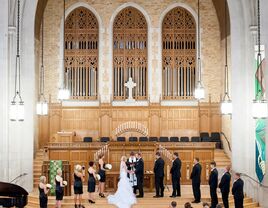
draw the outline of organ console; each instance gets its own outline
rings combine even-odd
[[[26,206],[28,202],[28,192],[23,188],[15,184],[3,182],[0,182],[0,206],[7,207],[17,207],[21,208]]]

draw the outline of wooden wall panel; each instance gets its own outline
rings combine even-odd
[[[58,104],[50,104],[49,109],[49,114],[47,120],[45,117],[39,119],[39,143],[41,147],[54,136],[58,132],[63,130],[66,131],[75,132],[76,137],[75,137],[74,141],[82,141],[84,136],[89,136],[96,140],[102,136],[116,137],[115,131],[118,126],[126,122],[134,121],[143,125],[148,129],[148,136],[180,136],[198,136],[200,132],[221,132],[221,126],[220,103],[200,103],[199,106],[166,106],[154,105],[134,107],[116,107],[108,105],[96,107],[63,107]],[[120,136],[141,136],[141,134],[132,130],[128,132],[122,132]]]
[[[173,144],[169,142],[167,143],[160,143],[167,149],[172,153],[177,151],[182,162],[182,166],[181,171],[182,175],[181,180],[183,184],[191,184],[190,175],[192,170],[194,157],[199,157],[202,168],[202,184],[207,183],[210,167],[210,163],[214,158],[214,147],[213,143],[200,143],[196,144],[190,143],[185,143]],[[147,172],[153,172],[154,165],[155,159],[155,153],[159,147],[158,143],[143,142],[141,143],[136,142],[134,143],[124,142],[120,143],[116,142],[111,142],[109,145],[105,160],[106,163],[111,163],[113,166],[112,173],[117,174],[119,173],[121,158],[124,154],[128,158],[131,151],[137,152],[141,152],[145,165],[144,170]],[[71,168],[71,172],[73,173],[75,165],[78,164],[85,165],[87,171],[88,167],[88,162],[93,160],[93,156],[102,146],[102,144],[98,142],[91,143],[83,145],[78,146],[76,143],[65,145],[61,143],[55,143],[48,147],[49,159],[54,160],[66,160],[70,162]],[[166,158],[163,153],[163,157],[165,160],[165,180],[167,184],[171,184],[171,176],[169,175],[169,171],[171,167],[171,161]]]

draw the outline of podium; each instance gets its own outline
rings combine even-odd
[[[53,137],[53,141],[50,142],[61,143],[69,143],[73,142],[74,133],[72,132],[68,132],[62,131],[60,132],[56,132],[58,133],[54,136],[56,137]]]

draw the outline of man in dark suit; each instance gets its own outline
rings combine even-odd
[[[216,168],[216,164],[213,160],[213,163],[212,161],[210,165],[211,169],[211,172],[209,178],[210,193],[211,199],[211,208],[216,208],[216,207],[218,203],[217,191],[218,181],[218,172]]]
[[[156,155],[156,159],[154,167],[155,180],[155,184],[156,194],[154,197],[155,198],[164,197],[164,161],[161,157],[161,156],[159,152],[157,152]]]
[[[199,158],[196,157],[194,160],[194,165],[191,174],[190,179],[191,177],[192,182],[192,186],[194,197],[195,200],[191,203],[200,203],[201,201],[201,193],[200,189],[201,179],[201,174],[202,168],[200,164],[199,163]]]
[[[139,190],[139,196],[138,194],[137,198],[143,198],[144,196],[143,186],[144,170],[144,161],[143,161],[141,153],[140,152],[136,154],[137,161],[136,162],[135,168],[135,172],[137,179],[137,187],[138,188],[134,187]],[[133,191],[136,192],[136,190]]]
[[[242,179],[240,177],[240,173],[235,173],[235,181],[234,181],[232,189],[232,193],[234,197],[235,204],[235,208],[243,208],[243,204],[244,196],[243,189],[244,183]]]
[[[172,185],[173,191],[171,197],[181,196],[180,184],[181,170],[181,161],[178,156],[178,154],[176,151],[173,155],[173,159],[174,159],[171,170],[170,169],[170,174],[172,174]]]
[[[225,172],[221,179],[220,184],[219,182],[219,186],[220,190],[221,190],[223,203],[225,208],[229,208],[229,201],[228,201],[230,189],[231,175],[229,171],[230,171],[230,166],[226,166],[228,167],[225,167]]]

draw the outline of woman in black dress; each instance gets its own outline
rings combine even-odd
[[[56,189],[56,206],[57,208],[61,208],[61,202],[63,198],[64,192],[64,186],[68,184],[67,183],[66,181],[63,181],[62,175],[62,171],[63,170],[59,169],[57,171],[56,179],[55,177]]]
[[[89,174],[88,181],[88,199],[89,203],[95,203],[94,198],[95,198],[94,195],[96,183],[96,170],[94,168],[94,163],[95,162],[91,161],[89,163],[88,176]]]
[[[47,193],[48,195],[49,189],[46,185],[46,178],[45,176],[41,176],[40,178],[40,182],[38,187],[39,191],[39,196],[40,208],[47,208],[48,200]]]
[[[105,198],[104,194],[104,190],[106,178],[105,170],[106,172],[105,167],[104,158],[104,154],[100,154],[99,157],[99,162],[98,160],[99,166],[99,173],[100,177],[99,184],[99,196],[103,198]]]
[[[83,185],[83,183],[85,175],[85,168],[80,165],[76,165],[75,167],[74,176],[74,191],[75,197],[74,195],[75,208],[84,208],[84,206],[82,204]],[[78,206],[77,204],[78,201]]]

